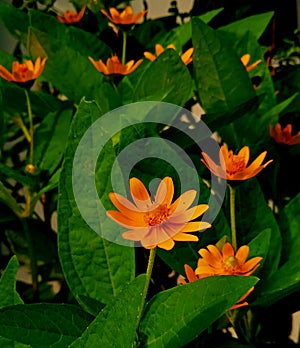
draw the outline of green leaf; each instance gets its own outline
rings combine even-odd
[[[60,162],[61,162],[67,139],[66,131],[70,125],[73,111],[72,108],[63,108],[54,113],[50,113],[40,124],[35,133],[35,143],[34,160],[33,162],[39,169],[48,171],[48,175],[51,175],[55,170]]]
[[[1,308],[12,305],[21,304],[23,303],[23,301],[16,290],[16,274],[19,268],[19,263],[15,255],[10,259],[10,260],[5,270],[1,276],[0,281],[0,308]]]
[[[0,163],[0,174],[2,177],[3,173],[5,177],[16,180],[19,183],[25,186],[31,186],[31,187],[35,185],[35,180],[34,180],[28,176],[21,174],[20,172],[9,167],[4,164]]]
[[[88,102],[83,99],[72,122],[62,170],[60,177],[58,211],[58,239],[59,254],[64,274],[71,290],[80,303],[88,310],[92,312],[89,307],[89,303],[85,303],[84,298],[90,297],[104,304],[108,303],[118,293],[123,284],[132,280],[135,274],[134,257],[134,249],[113,243],[99,236],[84,220],[79,210],[73,194],[72,177],[74,155],[82,137],[90,126],[102,115],[108,111],[110,100],[106,100],[99,106],[94,102]],[[117,157],[110,141],[100,155],[95,175],[99,198],[105,205],[110,204],[108,194],[111,187],[109,179],[112,165]],[[109,220],[103,212],[97,209],[98,199],[94,199],[90,192],[85,189],[85,182],[81,182],[82,190],[88,199],[88,208],[96,225],[102,228],[106,232],[107,223],[112,230],[119,231],[119,226]],[[89,153],[96,152],[92,137],[88,146]],[[90,166],[87,154],[81,161],[81,166]],[[101,131],[107,133],[109,128]]]
[[[64,304],[49,304],[43,303],[41,304],[25,304],[6,307],[0,310],[0,335],[9,339],[38,348],[47,347],[59,348],[68,346],[85,330],[92,320],[92,317],[82,310],[77,306]]]
[[[192,37],[194,49],[193,60],[193,64],[195,76],[195,83],[199,94],[200,102],[206,113],[224,113],[229,112],[234,108],[254,98],[255,95],[252,84],[247,73],[238,56],[216,31],[197,18],[192,18]]]
[[[88,54],[85,55],[77,50],[64,44],[47,33],[45,33],[34,28],[30,28],[30,45],[31,54],[35,56],[40,55],[42,56],[47,55],[48,59],[43,72],[43,77],[50,82],[62,93],[66,95],[72,100],[79,103],[81,99],[84,95],[87,99],[94,99],[98,89],[101,89],[101,85],[103,84],[103,75],[97,71],[90,61],[88,59]]]
[[[140,275],[121,291],[119,295],[115,298],[102,310],[80,338],[73,342],[71,348],[82,347],[134,347],[136,338],[136,330],[137,330],[139,314],[141,310],[142,295],[146,279],[146,275]]]
[[[178,52],[172,49],[168,49],[156,59],[148,65],[139,81],[138,82],[135,88],[135,92],[133,97],[133,101],[162,101],[172,103],[182,107],[192,96],[193,83],[189,72],[187,68],[180,59]]]
[[[271,234],[269,250],[267,257],[264,262],[264,271],[265,277],[261,280],[264,281],[274,273],[277,269],[280,261],[281,247],[281,235],[279,227],[272,211],[266,201],[264,195],[256,178],[252,178],[252,179],[242,183],[236,189],[236,207],[239,207],[236,211],[236,220],[238,245],[247,244],[261,232],[268,228],[271,230]]]
[[[249,30],[255,37],[257,41],[265,31],[274,14],[273,10],[269,12],[267,12],[247,17],[241,20],[235,21],[229,24],[218,29],[220,31],[226,31],[227,33],[231,33],[236,36],[241,37],[245,35]]]
[[[20,216],[22,210],[21,209],[21,208],[15,200],[11,195],[8,189],[4,186],[2,182],[0,182],[0,201],[1,201],[6,205],[18,216]]]
[[[3,24],[12,35],[19,40],[24,41],[26,36],[28,23],[28,18],[24,11],[18,9],[9,3],[1,2],[0,5],[0,18]]]
[[[142,347],[153,347],[157,348],[162,347],[166,348],[171,347],[182,347],[191,341],[218,319],[248,291],[253,285],[257,283],[258,279],[254,277],[224,276],[215,276],[206,278],[184,285],[179,286],[159,293],[150,301],[146,307],[145,312],[140,325],[140,332],[142,340]]]

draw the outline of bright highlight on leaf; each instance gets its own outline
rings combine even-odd
[[[130,190],[133,202],[116,193],[110,193],[109,197],[114,205],[119,211],[110,210],[106,212],[108,216],[120,225],[130,229],[122,235],[124,239],[135,241],[140,241],[143,247],[150,249],[157,247],[167,250],[173,249],[176,241],[198,241],[198,237],[189,233],[207,229],[212,226],[209,223],[200,221],[192,221],[200,216],[208,209],[208,205],[203,204],[191,207],[196,197],[197,192],[194,190],[185,191],[173,204],[174,188],[172,178],[166,177],[160,182],[153,200],[151,198],[147,190],[143,184],[139,179],[135,178],[130,179]]]
[[[163,47],[161,44],[156,44],[155,47],[155,55],[150,52],[144,52],[144,56],[151,61],[154,61],[157,57],[163,53],[165,49]],[[191,62],[192,62],[192,55],[194,51],[194,48],[191,48],[181,55],[181,59],[184,64],[187,65]],[[166,48],[168,49],[172,49],[176,50],[175,46],[173,44],[169,44]]]
[[[79,13],[75,12],[77,11],[66,11],[62,16],[58,15],[57,18],[59,21],[60,22],[67,25],[80,22],[84,15],[84,14],[86,7],[87,6],[83,6]]]
[[[34,80],[39,77],[42,73],[44,69],[45,63],[47,59],[46,57],[41,60],[41,57],[38,57],[35,62],[29,60],[25,60],[22,64],[16,61],[12,63],[12,72],[9,72],[4,66],[0,65],[0,76],[8,81],[19,83],[24,83],[29,81]]]
[[[111,75],[116,74],[123,75],[127,75],[131,73],[136,70],[138,66],[142,63],[143,60],[141,59],[134,63],[134,59],[130,61],[124,65],[123,66],[116,55],[111,56],[113,57],[107,59],[106,64],[100,59],[99,61],[95,61],[92,57],[89,57],[89,59],[98,71],[101,72],[106,75]]]
[[[283,129],[280,123],[278,123],[274,126],[275,125],[270,125],[270,135],[275,141],[275,142],[284,144],[289,145],[295,145],[300,143],[300,132],[294,135],[292,135],[292,124],[287,124]]]
[[[248,146],[244,146],[238,153],[237,155],[233,154],[233,151],[229,151],[226,144],[225,144],[220,147],[219,158],[220,164],[216,164],[205,152],[202,152],[203,158],[201,160],[212,173],[217,176],[224,179],[231,180],[246,180],[255,176],[256,175],[269,164],[274,160],[270,160],[264,164],[261,163],[264,161],[267,152],[265,151],[262,153],[247,167],[250,157],[250,150]]]
[[[113,23],[117,25],[130,25],[137,24],[141,19],[147,12],[147,10],[145,10],[141,11],[136,14],[134,14],[131,6],[126,6],[124,10],[120,12],[115,8],[110,8],[108,13],[105,9],[100,11]]]

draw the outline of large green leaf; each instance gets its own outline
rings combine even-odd
[[[0,308],[4,307],[23,303],[23,301],[16,290],[16,274],[19,268],[19,263],[15,255],[10,260],[7,266],[0,279]]]
[[[142,76],[135,87],[133,99],[134,102],[141,101],[162,101],[171,103],[182,106],[193,96],[192,92],[193,86],[192,80],[189,72],[185,65],[182,62],[177,51],[172,49],[168,49],[162,54],[146,68]]]
[[[231,23],[218,29],[220,31],[224,31],[228,33],[232,33],[234,36],[243,37],[247,32],[251,32],[255,37],[257,41],[265,31],[275,12],[269,11],[271,12],[267,12],[251,16],[245,18]]]
[[[72,348],[81,347],[133,347],[136,340],[136,332],[140,315],[143,290],[146,278],[145,275],[140,275],[124,288],[121,293],[108,304],[99,314],[87,329],[71,346]]]
[[[196,81],[195,82],[199,96],[200,102],[206,113],[224,113],[229,112],[234,108],[254,98],[255,94],[249,77],[239,58],[230,45],[226,43],[219,34],[198,18],[192,18],[192,37],[194,49],[193,64]]]
[[[0,335],[9,339],[38,348],[45,347],[51,347],[56,348],[66,347],[82,334],[92,320],[92,317],[77,306],[64,304],[49,304],[43,303],[41,304],[25,304],[6,307],[0,310]]]
[[[48,175],[51,175],[55,170],[60,162],[61,162],[67,139],[66,130],[70,126],[73,110],[68,103],[69,106],[52,113],[45,117],[35,132],[34,140],[35,144],[34,159],[33,163],[38,166],[39,169],[48,171]]]
[[[300,289],[300,269],[298,260],[300,256],[300,241],[299,237],[300,219],[300,194],[299,194],[289,202],[280,213],[280,225],[283,231],[283,255],[282,262],[284,262],[278,270],[264,285],[260,297],[257,301],[258,304],[269,305],[283,298]]]
[[[134,249],[113,243],[99,236],[84,220],[79,210],[73,194],[72,179],[73,161],[76,149],[82,137],[91,125],[102,115],[109,110],[109,103],[113,103],[114,95],[110,94],[112,98],[104,100],[98,105],[94,102],[82,101],[72,123],[59,185],[58,223],[59,233],[59,253],[63,271],[70,288],[81,304],[86,305],[82,299],[90,297],[102,303],[108,303],[113,296],[117,295],[124,283],[130,281],[133,277],[135,272],[134,261]],[[112,165],[115,161],[116,155],[110,141],[102,152],[98,161],[99,165],[95,175],[99,198],[95,198],[85,187],[86,183],[83,179],[80,183],[82,190],[87,198],[87,211],[92,213],[92,218],[96,225],[107,231],[106,227],[110,222],[103,211],[97,209],[98,199],[106,205],[110,205],[108,195],[111,185],[109,180]],[[85,158],[80,161],[80,166],[90,166],[89,156],[98,145],[93,143],[92,135],[87,146]],[[114,223],[108,226],[118,232],[118,227]],[[87,309],[93,311],[87,303],[86,304]],[[110,132],[106,128],[104,132]],[[95,137],[99,136],[98,132]]]
[[[257,283],[258,279],[254,277],[222,276],[216,276],[203,279],[184,285],[179,286],[159,293],[147,304],[140,328],[140,332],[142,340],[142,347],[156,347],[154,348],[182,347],[198,336],[202,332],[214,322],[242,297],[249,289],[249,288]]]

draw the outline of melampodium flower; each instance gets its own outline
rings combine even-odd
[[[274,125],[270,125],[270,136],[278,143],[282,143],[288,145],[295,145],[300,143],[300,132],[294,135],[292,135],[292,126],[291,124],[287,124],[285,128],[282,129],[281,123],[277,123],[274,127]]]
[[[104,64],[102,60],[96,61],[91,57],[88,57],[89,59],[98,71],[101,72],[106,75],[118,74],[123,75],[127,75],[133,72],[142,63],[142,59],[138,60],[135,64],[133,59],[130,61],[124,65],[123,66],[116,55],[111,56],[113,57],[107,59],[106,64]]]
[[[149,52],[144,52],[144,56],[151,61],[153,61],[160,55],[164,52],[164,49],[162,45],[160,44],[156,44],[155,47],[155,55]],[[192,55],[194,51],[194,48],[191,48],[181,55],[181,59],[184,64],[187,65],[192,61]],[[172,49],[176,50],[175,46],[173,44],[169,44],[167,47],[167,49]]]
[[[20,63],[16,61],[12,63],[12,73],[9,72],[6,68],[1,65],[0,66],[0,76],[8,81],[10,81],[18,83],[24,83],[35,79],[40,76],[44,69],[44,66],[47,59],[45,56],[42,61],[40,57],[39,56],[34,63],[30,60],[25,60],[23,64],[20,64]]]
[[[168,250],[172,249],[175,245],[174,241],[198,241],[198,237],[189,233],[207,229],[212,226],[209,223],[200,221],[190,221],[197,218],[201,215],[208,209],[208,205],[203,204],[192,207],[191,206],[196,197],[196,190],[189,190],[184,193],[173,203],[174,187],[172,178],[166,177],[160,182],[153,200],[151,198],[147,190],[143,184],[138,178],[130,178],[130,190],[133,202],[116,193],[110,193],[109,197],[113,204],[120,211],[111,210],[107,211],[107,215],[113,220],[122,226],[130,229],[122,234],[124,239],[135,241],[140,241],[142,246],[148,249],[152,249],[157,246],[163,249]]]
[[[247,291],[245,295],[244,295],[238,300],[236,304],[232,306],[229,310],[233,310],[242,307],[247,306],[249,303],[245,301],[244,301],[248,296],[254,289],[254,286]],[[187,279],[190,283],[200,279],[198,275],[195,272],[189,265],[185,264],[184,267]],[[181,279],[180,282],[181,284],[185,284],[187,283],[185,279]]]
[[[261,63],[262,59],[258,60],[249,66],[248,65],[248,64],[250,60],[250,54],[246,54],[244,55],[240,58],[241,60],[241,61],[245,67],[248,72],[252,70],[260,63]]]
[[[258,256],[247,260],[249,253],[249,246],[245,245],[240,247],[236,253],[232,245],[228,242],[223,245],[222,252],[214,245],[208,245],[207,249],[203,248],[199,250],[199,253],[202,258],[199,259],[195,273],[200,278],[204,278],[209,276],[220,275],[229,275],[250,276],[260,265],[259,263],[263,258]]]
[[[78,13],[75,11],[67,11],[62,15],[64,16],[57,15],[57,19],[60,20],[58,21],[64,24],[71,24],[79,22],[83,18],[86,7],[87,6],[83,6],[83,8]]]
[[[136,14],[134,14],[131,6],[126,6],[124,10],[120,12],[115,8],[110,8],[109,11],[110,13],[104,10],[100,11],[113,23],[117,25],[130,25],[137,24],[140,20],[147,12],[147,10],[145,10],[141,11]]]
[[[245,180],[255,176],[270,163],[274,160],[269,160],[266,164],[261,164],[264,160],[267,152],[265,151],[262,153],[247,167],[249,161],[250,155],[250,150],[248,146],[244,146],[235,156],[231,150],[230,152],[225,144],[221,146],[219,154],[220,164],[216,164],[206,153],[202,152],[204,159],[201,160],[213,174],[221,178],[229,180]]]

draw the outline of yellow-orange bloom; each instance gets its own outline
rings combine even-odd
[[[110,193],[109,197],[113,204],[120,211],[111,210],[107,211],[107,215],[113,220],[123,227],[131,229],[122,234],[124,239],[135,241],[140,241],[142,246],[148,249],[152,249],[158,246],[163,249],[168,250],[172,249],[175,245],[175,241],[198,241],[198,237],[189,233],[207,229],[212,226],[209,223],[200,221],[190,221],[197,218],[201,215],[208,209],[208,205],[204,204],[190,207],[195,199],[197,194],[195,190],[190,190],[183,193],[173,204],[174,186],[173,182],[171,177],[165,177],[160,183],[158,187],[153,202],[143,183],[138,178],[131,178],[129,184],[133,202],[116,193]]]
[[[162,45],[160,44],[156,44],[155,47],[155,55],[149,52],[144,52],[144,56],[151,61],[153,61],[160,55],[164,52],[164,49]],[[187,65],[191,62],[192,62],[192,55],[194,51],[194,48],[191,48],[181,55],[181,59],[184,64]],[[176,50],[175,46],[173,44],[169,44],[167,47],[167,49],[172,49]]]
[[[45,56],[42,61],[40,57],[38,57],[34,63],[30,60],[25,60],[23,64],[20,64],[20,63],[16,61],[12,63],[12,72],[10,73],[4,66],[0,65],[0,76],[8,81],[10,81],[18,83],[24,83],[35,79],[40,76],[44,69],[45,63],[47,59]]]
[[[57,18],[61,23],[66,24],[71,24],[79,22],[83,18],[86,7],[87,6],[83,6],[83,8],[78,13],[75,11],[67,11],[62,15],[64,16],[57,15]]]
[[[241,61],[245,67],[248,72],[254,69],[257,65],[261,63],[262,59],[258,60],[249,66],[248,65],[250,61],[250,54],[246,54],[244,55],[240,58],[241,60]]]
[[[141,59],[134,63],[134,59],[130,61],[124,65],[123,66],[116,55],[111,56],[113,57],[107,59],[106,64],[100,59],[99,61],[95,61],[92,57],[89,57],[89,59],[98,71],[101,72],[106,75],[118,74],[121,75],[127,75],[133,72],[141,64],[143,60]]]
[[[237,302],[236,304],[232,306],[229,310],[233,310],[242,307],[247,306],[249,303],[245,301],[244,301],[248,296],[254,289],[254,287],[251,287],[246,293],[246,294],[241,297]],[[186,277],[190,283],[200,279],[198,275],[195,272],[189,265],[185,264],[184,267],[186,275]],[[179,281],[181,284],[185,284],[187,283],[185,279],[183,279]]]
[[[274,125],[270,125],[270,136],[278,143],[282,143],[288,145],[295,145],[300,143],[300,132],[294,135],[292,135],[292,126],[291,124],[287,124],[285,128],[282,129],[281,123],[277,123],[274,127]]]
[[[130,25],[137,24],[140,20],[147,12],[147,10],[145,10],[141,11],[136,14],[134,14],[131,6],[126,6],[124,10],[120,12],[115,8],[110,8],[109,10],[109,14],[106,10],[101,10],[102,13],[113,23],[117,25]]]
[[[269,160],[266,164],[261,164],[264,160],[267,153],[266,150],[262,153],[247,167],[249,161],[250,155],[250,150],[248,146],[244,146],[235,156],[231,150],[230,152],[225,144],[220,147],[219,158],[221,164],[216,164],[206,153],[202,152],[203,158],[201,160],[213,174],[221,178],[229,180],[245,180],[255,176],[270,163],[274,160]]]
[[[247,260],[249,253],[249,246],[245,245],[240,247],[236,253],[232,245],[228,242],[223,245],[222,252],[214,245],[208,245],[207,249],[203,248],[199,250],[199,253],[202,258],[199,259],[197,267],[194,273],[200,278],[204,278],[209,276],[220,275],[229,275],[250,276],[260,265],[259,263],[263,258],[258,256]]]

